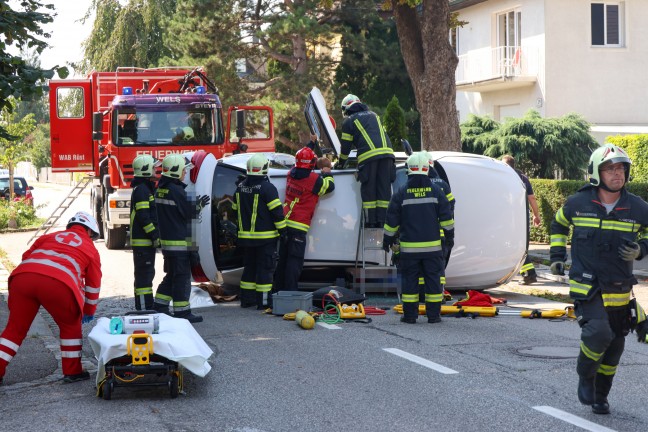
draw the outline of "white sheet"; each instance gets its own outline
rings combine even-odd
[[[197,376],[204,377],[212,368],[207,361],[213,352],[187,320],[174,318],[164,314],[159,314],[159,333],[152,335],[154,353],[176,362]],[[88,336],[93,351],[98,362],[97,384],[105,377],[105,365],[111,360],[127,354],[126,343],[129,335],[124,334],[116,335],[110,334],[109,325],[111,319],[103,317],[98,319],[97,323]]]

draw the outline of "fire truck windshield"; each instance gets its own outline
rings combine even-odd
[[[113,114],[115,129],[112,135],[116,138],[112,141],[118,145],[130,146],[135,145],[154,146],[162,144],[173,145],[216,144],[222,144],[224,140],[223,126],[221,121],[220,110],[201,109],[173,107],[176,109],[162,111],[158,110],[128,109],[115,110]]]

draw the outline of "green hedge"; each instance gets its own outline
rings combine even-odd
[[[539,208],[542,224],[538,227],[531,227],[530,242],[549,243],[550,237],[550,227],[557,211],[564,203],[567,198],[574,193],[585,184],[584,181],[562,180],[530,179]],[[628,191],[648,201],[648,183],[630,182],[627,186]]]
[[[617,145],[625,150],[632,161],[632,165],[631,174],[634,180],[638,182],[648,182],[648,134],[641,134],[639,135],[611,136],[606,138],[606,142]]]

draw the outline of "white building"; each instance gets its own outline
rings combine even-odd
[[[571,112],[579,113],[592,124],[593,135],[601,142],[609,135],[636,133],[648,133],[648,85],[645,81],[648,68],[648,0],[450,0],[451,11],[459,12],[459,19],[468,23],[453,36],[459,58],[456,74],[457,92],[457,107],[461,122],[470,114],[488,115],[498,121],[511,117],[521,117],[529,108],[535,108],[544,117],[559,117]]]

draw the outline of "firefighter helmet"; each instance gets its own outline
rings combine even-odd
[[[432,152],[428,151],[423,151],[423,152],[426,156],[428,159],[429,166],[433,168],[435,164],[434,158],[433,157]]]
[[[152,177],[155,173],[155,168],[160,166],[160,162],[151,156],[143,154],[145,155],[138,155],[133,161],[133,169],[135,177]]]
[[[183,170],[190,170],[194,165],[184,156],[180,154],[175,153],[166,156],[162,163],[162,175],[172,178],[179,179],[183,179]]]
[[[262,153],[256,153],[248,159],[247,164],[247,175],[264,176],[268,173],[269,162],[266,156]]]
[[[632,162],[625,151],[616,145],[607,143],[595,150],[590,157],[588,167],[589,182],[595,186],[602,186],[606,189],[606,186],[602,184],[599,171],[602,166],[617,163],[623,163],[625,170],[625,181],[629,181],[629,173]]]
[[[68,222],[65,229],[69,229],[72,225],[80,225],[88,229],[92,232],[91,237],[92,241],[98,239],[100,235],[98,225],[96,220],[93,216],[88,213],[83,211],[78,211]]]
[[[361,101],[357,96],[352,94],[349,94],[342,99],[341,107],[343,115],[346,115],[348,108],[352,105],[356,103],[361,103]]]
[[[407,175],[428,175],[429,171],[429,160],[426,152],[416,152],[407,158]]]
[[[317,156],[311,148],[307,147],[304,147],[298,151],[295,156],[296,160],[296,168],[305,168],[311,170],[315,168],[317,160]]]

